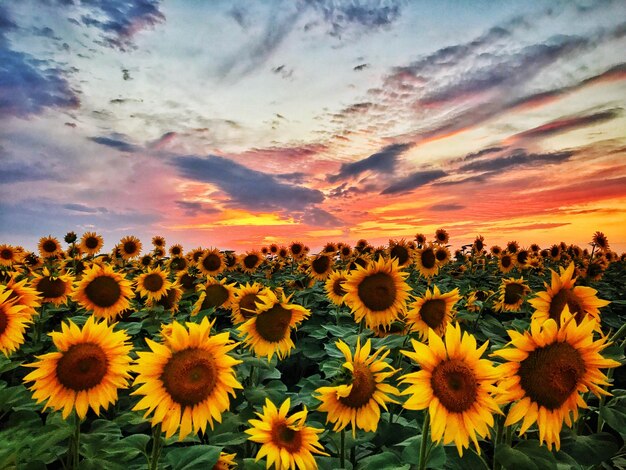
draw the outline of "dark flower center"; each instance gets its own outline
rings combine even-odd
[[[215,387],[217,382],[217,372],[215,362],[208,351],[195,348],[190,348],[175,353],[168,361],[160,378],[164,387],[175,402],[183,406],[192,407],[208,398]]]
[[[504,303],[508,305],[514,305],[518,303],[522,299],[526,292],[526,290],[524,286],[518,283],[510,283],[505,286],[504,299]]]
[[[11,260],[13,256],[13,251],[11,250],[12,249],[6,248],[0,251],[0,257],[3,259],[7,260]]]
[[[239,301],[239,309],[242,316],[246,319],[252,318],[257,310],[256,303],[259,299],[257,293],[248,293],[243,296]]]
[[[368,403],[373,396],[376,390],[376,381],[370,369],[365,365],[357,362],[353,364],[354,372],[353,370],[352,388],[348,396],[339,398],[340,403],[352,408],[359,408]]]
[[[519,374],[521,387],[531,399],[539,405],[551,410],[555,410],[562,406],[565,402],[577,388],[586,371],[585,364],[579,352],[568,343],[558,342],[533,351],[520,363]]]
[[[283,422],[277,423],[272,427],[271,438],[274,444],[281,449],[285,449],[289,454],[297,454],[301,449],[303,444],[302,439],[302,431],[292,429]]]
[[[258,255],[254,254],[250,254],[246,256],[245,256],[243,260],[243,263],[246,268],[250,269],[254,269],[259,261],[259,259]]]
[[[4,306],[0,305],[0,337],[1,339],[3,332],[7,329],[9,321],[8,315],[5,311]]]
[[[315,258],[311,264],[313,271],[317,274],[322,274],[326,273],[330,266],[330,258],[327,256],[320,256]]]
[[[564,309],[565,305],[567,305],[571,314],[575,315],[578,324],[585,317],[585,312],[579,298],[575,294],[572,289],[563,287],[552,299],[549,310],[549,317],[555,320],[558,326],[560,323],[560,316]]]
[[[213,285],[206,286],[205,293],[206,294],[201,306],[201,310],[208,309],[214,307],[218,307],[225,303],[229,297],[229,293],[228,289],[221,284],[211,284]]]
[[[64,353],[57,363],[56,370],[56,375],[60,383],[67,388],[76,391],[88,390],[100,384],[107,373],[108,367],[108,360],[106,355],[100,346],[94,343],[80,343],[72,346]]]
[[[431,329],[436,330],[442,326],[446,311],[446,302],[442,299],[430,299],[425,301],[420,310],[420,314],[422,319]]]
[[[434,394],[448,411],[455,413],[461,413],[471,408],[476,401],[479,385],[473,372],[464,361],[456,359],[450,359],[440,363],[432,372],[431,380],[431,384]]]
[[[428,249],[424,249],[421,253],[421,261],[423,266],[427,269],[431,269],[435,267],[436,261],[436,257],[434,252],[432,248],[426,248]]]
[[[95,237],[90,236],[85,239],[85,245],[88,249],[92,249],[92,250],[98,247],[99,243],[99,239]]]
[[[510,256],[508,255],[503,255],[501,259],[501,264],[503,268],[507,268],[511,266],[512,262],[512,260]]]
[[[41,293],[44,298],[51,299],[55,299],[62,296],[66,294],[67,290],[66,282],[59,278],[54,279],[47,277],[42,277],[37,284],[37,290]]]
[[[118,282],[114,278],[107,276],[98,276],[91,281],[85,288],[85,295],[96,307],[107,308],[113,306],[120,298],[122,294],[121,288]]]
[[[345,289],[343,288],[342,283],[347,280],[346,279],[342,277],[336,279],[333,283],[332,290],[335,295],[340,296],[344,296],[346,293]]]
[[[391,307],[394,303],[397,294],[394,279],[388,274],[383,272],[379,272],[363,278],[358,287],[358,295],[360,299],[367,308],[373,311],[383,311]]]
[[[51,240],[46,240],[43,244],[42,246],[43,250],[47,253],[53,253],[58,250],[58,246],[55,241]]]
[[[156,273],[150,273],[144,278],[143,283],[143,287],[147,290],[151,292],[157,292],[161,290],[164,284],[162,276]]]
[[[396,258],[400,266],[404,266],[408,262],[410,257],[409,250],[405,247],[401,245],[397,244],[392,247],[390,251],[390,255],[391,259]]]
[[[292,312],[279,304],[277,304],[267,311],[257,315],[255,324],[256,330],[263,339],[269,342],[278,342],[284,339],[288,333],[292,315]]]
[[[129,255],[131,255],[137,252],[137,244],[133,241],[128,241],[124,243],[123,248],[124,252]]]
[[[214,253],[211,253],[203,258],[202,263],[203,266],[207,271],[212,272],[219,270],[222,265],[222,260],[220,256]]]

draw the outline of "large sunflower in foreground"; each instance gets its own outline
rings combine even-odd
[[[435,251],[436,251],[436,247],[432,244],[429,244],[420,249],[416,250],[414,259],[416,268],[422,276],[428,278],[438,274],[440,264],[438,263]]]
[[[327,413],[327,422],[334,423],[333,431],[339,431],[351,424],[353,436],[358,428],[368,431],[375,432],[380,418],[380,406],[387,410],[386,402],[399,403],[388,395],[400,395],[398,389],[384,382],[398,371],[384,361],[390,352],[383,347],[371,355],[371,342],[369,338],[362,348],[359,337],[353,357],[348,345],[340,340],[335,343],[339,350],[344,354],[346,361],[343,366],[346,370],[347,384],[329,387],[321,387],[316,390],[317,398],[322,402],[318,410]]]
[[[251,284],[247,283],[243,286],[239,287],[235,292],[234,298],[231,307],[231,316],[234,326],[245,322],[256,315],[257,307],[256,302],[260,300],[260,296],[266,287],[256,281]]]
[[[523,277],[517,279],[513,278],[503,279],[499,289],[499,298],[495,306],[496,311],[506,311],[515,312],[519,311],[526,297],[531,291],[528,285],[525,284]]]
[[[24,382],[35,382],[30,388],[38,404],[46,400],[45,408],[50,407],[56,410],[62,409],[62,417],[66,419],[74,408],[80,419],[84,419],[90,406],[98,416],[101,408],[105,409],[117,400],[117,390],[128,386],[131,345],[127,342],[129,338],[124,331],[113,331],[114,325],[107,326],[106,322],[97,322],[93,316],[88,318],[82,329],[70,321],[62,324],[62,332],[54,332],[50,334],[58,351],[38,356],[38,362],[25,365],[35,369],[24,378]]]
[[[230,308],[231,304],[234,299],[234,293],[235,289],[233,284],[227,284],[227,279],[222,277],[221,281],[211,277],[207,277],[207,282],[197,287],[199,297],[195,304],[191,313],[192,317],[196,315],[201,311],[211,308]]]
[[[291,338],[291,330],[310,315],[310,311],[301,306],[289,303],[290,298],[281,293],[280,298],[271,290],[265,289],[256,304],[257,310],[254,316],[237,328],[244,336],[244,343],[251,347],[256,355],[262,357],[268,357],[268,362],[275,353],[281,359],[290,353],[295,346]]]
[[[82,237],[79,245],[81,252],[90,255],[94,255],[98,253],[102,248],[104,243],[103,238],[95,232],[85,232]]]
[[[446,329],[445,342],[432,330],[429,331],[429,341],[428,345],[412,340],[413,351],[401,351],[408,357],[420,365],[421,370],[401,376],[401,383],[411,384],[401,394],[410,395],[403,407],[412,410],[428,409],[430,415],[431,437],[433,442],[448,444],[454,442],[461,456],[464,448],[468,448],[470,440],[474,443],[476,450],[480,451],[476,436],[485,437],[489,435],[489,427],[494,425],[493,413],[501,413],[493,394],[498,391],[494,383],[498,377],[491,361],[481,358],[488,345],[487,341],[478,349],[474,335],[462,333],[459,325],[449,324]]]
[[[278,409],[268,398],[263,409],[263,413],[256,413],[259,419],[248,420],[252,427],[244,431],[251,436],[247,439],[262,445],[256,456],[255,462],[266,457],[267,469],[274,465],[276,470],[293,470],[297,468],[301,470],[310,470],[319,468],[312,454],[327,455],[317,436],[325,430],[306,426],[307,408],[288,417],[291,399],[287,398]]]
[[[360,322],[364,317],[367,327],[372,328],[380,326],[387,326],[397,319],[399,315],[405,311],[410,289],[405,280],[407,274],[400,271],[396,260],[385,260],[381,258],[376,261],[372,262],[365,268],[359,266],[348,274],[347,278],[342,287],[347,292],[343,301],[352,309],[356,322]]]
[[[179,430],[180,441],[191,433],[205,432],[207,424],[213,429],[213,421],[221,422],[221,414],[230,408],[229,394],[235,397],[235,389],[242,388],[236,377],[234,366],[242,362],[227,355],[238,344],[231,341],[227,332],[210,337],[211,324],[206,317],[199,323],[187,323],[187,328],[175,321],[171,325],[170,333],[162,344],[146,339],[151,351],[138,353],[138,358],[132,370],[138,374],[133,385],[141,385],[130,394],[143,396],[132,410],[146,410],[144,418],[153,413],[151,421],[153,426],[161,423],[168,439]]]
[[[579,323],[586,315],[592,316],[598,323],[600,313],[599,308],[608,305],[609,301],[599,299],[596,295],[597,291],[591,287],[581,286],[574,287],[577,278],[573,276],[575,267],[574,263],[570,263],[567,269],[560,268],[560,276],[552,270],[551,285],[545,283],[546,291],[538,292],[536,297],[528,301],[536,310],[532,318],[540,322],[552,319],[559,325],[561,315],[566,305]]]
[[[92,267],[84,272],[83,277],[74,290],[72,298],[84,308],[92,312],[97,317],[112,320],[119,314],[130,307],[130,299],[133,294],[130,282],[122,274],[115,272],[111,266],[94,264]]]
[[[167,274],[159,267],[157,267],[139,275],[136,280],[136,289],[140,296],[152,301],[158,301],[166,294],[168,289],[171,287],[171,283],[167,278]]]
[[[531,321],[531,331],[521,334],[513,330],[508,331],[511,338],[510,347],[497,351],[493,354],[509,361],[498,367],[498,374],[503,377],[501,384],[508,400],[516,402],[510,409],[504,426],[509,426],[523,419],[519,434],[524,434],[533,423],[537,422],[540,442],[545,442],[550,449],[554,446],[560,449],[560,433],[564,422],[569,427],[578,417],[578,407],[587,408],[582,394],[590,390],[597,396],[610,394],[601,387],[609,385],[609,380],[599,369],[618,367],[619,363],[611,359],[604,358],[600,353],[608,345],[606,336],[594,341],[593,336],[596,321],[590,316],[585,317],[578,323],[566,306],[559,327],[553,318],[542,323]]]
[[[344,297],[346,293],[345,289],[343,287],[343,282],[345,282],[347,278],[347,273],[344,271],[334,271],[326,281],[325,286],[326,294],[333,304],[340,306],[344,304]]]
[[[54,275],[46,268],[44,267],[42,275],[36,275],[34,279],[31,282],[32,287],[36,290],[41,297],[41,303],[51,303],[57,307],[66,303],[69,295],[72,289],[72,280],[71,276],[66,274]]]
[[[0,285],[0,352],[6,356],[15,351],[24,343],[24,334],[29,323],[31,323],[31,315],[25,306],[16,304],[10,300],[11,291]]]
[[[431,293],[428,288],[423,296],[418,298],[411,304],[406,316],[406,321],[410,326],[412,331],[417,331],[424,341],[428,336],[429,329],[434,330],[438,336],[443,336],[447,326],[454,318],[454,314],[453,307],[460,299],[458,288],[446,293],[442,294],[435,284]]]

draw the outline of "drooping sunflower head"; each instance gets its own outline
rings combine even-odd
[[[506,311],[515,312],[519,311],[526,297],[530,293],[530,289],[528,285],[524,283],[524,278],[522,277],[518,279],[513,278],[503,279],[499,289],[499,299],[494,308],[498,311]]]
[[[515,259],[512,254],[507,252],[503,252],[498,258],[498,266],[501,273],[505,274],[511,271],[515,266]]]
[[[399,266],[402,267],[408,265],[412,260],[413,251],[408,245],[406,241],[403,239],[398,241],[396,240],[389,240],[388,252],[389,258],[397,260]]]
[[[242,270],[247,273],[252,273],[256,271],[263,261],[263,256],[258,251],[254,250],[240,256],[239,262]]]
[[[67,324],[62,322],[61,331],[51,333],[52,339],[58,351],[39,356],[38,361],[25,366],[35,369],[24,378],[24,382],[35,382],[30,388],[38,404],[46,400],[45,408],[50,407],[55,410],[61,410],[65,420],[74,409],[81,420],[85,417],[90,406],[98,416],[101,408],[106,409],[117,400],[118,389],[127,387],[131,360],[129,354],[132,348],[128,341],[129,337],[123,330],[113,331],[114,325],[109,325],[105,322],[97,322],[91,315],[81,329],[70,320]]]
[[[139,275],[136,280],[136,289],[140,296],[152,301],[158,301],[166,294],[168,289],[171,287],[171,283],[167,278],[167,274],[159,267],[157,267]]]
[[[347,273],[344,271],[332,271],[334,272],[330,275],[325,284],[325,288],[327,297],[336,305],[340,306],[344,304],[344,297],[347,291],[343,288],[343,284],[347,279]]]
[[[12,266],[13,264],[17,264],[21,262],[23,258],[24,253],[18,250],[14,247],[10,245],[4,244],[0,244],[0,266]]]
[[[255,460],[257,461],[265,457],[267,461],[267,468],[273,465],[278,470],[296,469],[301,470],[315,469],[318,467],[312,454],[327,455],[317,436],[325,430],[306,426],[307,408],[288,417],[291,399],[287,398],[278,409],[268,398],[261,414],[256,412],[258,419],[252,419],[248,421],[252,427],[244,431],[251,436],[248,439],[261,445]]]
[[[447,244],[449,241],[449,235],[448,233],[445,229],[441,228],[437,230],[436,229],[435,238],[435,242],[438,244]]]
[[[258,357],[267,357],[269,362],[275,353],[280,359],[288,355],[295,346],[291,338],[291,330],[295,328],[305,319],[309,317],[311,312],[307,309],[301,306],[289,303],[290,299],[282,293],[278,296],[269,289],[265,289],[259,294],[259,299],[256,303],[256,315],[251,318],[244,323],[238,326],[238,330],[244,335],[244,343],[251,348]]]
[[[6,356],[17,350],[24,342],[24,334],[27,327],[31,321],[32,315],[26,306],[18,304],[10,298],[13,291],[0,284],[0,352]]]
[[[476,290],[473,291],[467,296],[465,308],[471,312],[476,312],[480,311],[482,307],[476,302],[485,302],[493,293],[493,291]]]
[[[323,280],[327,279],[332,271],[333,267],[333,259],[326,254],[321,254],[316,256],[315,256],[310,259],[310,265],[307,271],[310,277],[317,280]]]
[[[123,274],[114,271],[110,265],[103,265],[95,264],[85,272],[82,279],[76,286],[72,295],[73,300],[80,304],[84,308],[92,312],[98,318],[105,318],[111,321],[115,319],[119,314],[130,307],[130,300],[133,295],[130,281],[127,280]]]
[[[361,346],[359,337],[353,357],[349,346],[341,340],[335,343],[338,349],[344,354],[346,361],[343,365],[345,372],[344,377],[346,383],[330,387],[321,387],[316,390],[316,398],[322,402],[318,409],[327,413],[327,422],[334,422],[334,431],[340,431],[350,424],[354,436],[357,428],[372,432],[376,431],[380,416],[380,406],[387,410],[386,403],[399,403],[389,395],[400,395],[399,391],[385,381],[397,372],[392,366],[385,361],[389,351],[382,348],[370,355],[371,351],[371,339]]]
[[[436,249],[435,245],[429,244],[415,252],[415,265],[421,275],[427,278],[431,277],[437,274],[439,270],[439,264],[435,253]]]
[[[472,251],[478,254],[482,253],[485,247],[484,241],[484,237],[482,235],[478,235],[480,236],[477,236],[473,243],[472,247]]]
[[[81,238],[80,245],[79,245],[82,252],[88,255],[92,256],[98,253],[102,248],[104,244],[103,238],[95,232],[85,232]]]
[[[609,249],[609,244],[608,239],[604,233],[597,231],[593,234],[592,240],[592,244],[593,244],[601,251],[605,251]]]
[[[566,270],[560,267],[560,275],[552,270],[551,284],[545,284],[546,291],[538,292],[535,298],[528,301],[536,310],[532,318],[540,323],[552,318],[559,325],[561,315],[565,307],[574,315],[577,322],[581,321],[585,316],[590,315],[595,321],[599,322],[600,308],[608,305],[609,301],[600,299],[596,296],[597,291],[591,287],[581,286],[574,286],[577,277],[573,277],[575,266],[572,261]]]
[[[588,315],[578,323],[565,305],[558,327],[554,318],[541,323],[532,320],[530,332],[526,331],[522,334],[512,330],[508,332],[511,338],[510,347],[497,351],[493,354],[508,361],[497,368],[502,378],[501,385],[506,392],[506,399],[515,403],[510,409],[504,426],[509,426],[523,419],[519,434],[524,434],[533,423],[537,422],[540,443],[545,442],[550,449],[554,446],[560,449],[560,432],[564,423],[569,427],[578,417],[578,407],[587,407],[582,397],[583,392],[591,391],[597,396],[609,394],[603,388],[610,383],[600,369],[619,367],[619,362],[602,357],[601,352],[608,344],[605,336],[593,342],[593,337],[596,321]]]
[[[477,436],[484,437],[489,436],[489,427],[494,425],[493,413],[501,413],[495,395],[498,391],[495,385],[497,378],[496,370],[488,359],[480,359],[487,347],[487,343],[478,348],[474,337],[470,334],[461,332],[459,325],[448,324],[445,334],[445,343],[433,330],[429,331],[428,345],[412,340],[413,351],[401,351],[408,357],[420,365],[420,371],[407,374],[401,377],[401,383],[410,384],[401,394],[410,396],[403,406],[408,409],[415,410],[429,409],[432,441],[438,443],[443,440],[445,445],[454,442],[461,456],[464,448],[468,448],[470,440],[474,443],[476,450],[480,452]]]
[[[192,317],[196,315],[201,311],[213,308],[230,308],[234,298],[234,284],[228,284],[226,277],[219,280],[208,276],[206,283],[197,287],[197,291],[199,292],[199,297],[195,304],[191,313]]]
[[[203,252],[203,253],[199,258],[197,262],[197,266],[200,271],[204,274],[208,276],[216,276],[224,270],[226,266],[223,255],[216,249],[210,249]]]
[[[41,258],[48,258],[55,257],[63,252],[62,248],[59,242],[56,238],[51,236],[43,237],[39,240],[38,248]]]
[[[257,312],[257,303],[266,288],[261,284],[257,282],[253,282],[252,284],[247,283],[236,290],[231,308],[231,317],[235,325],[244,323],[255,316]]]
[[[117,246],[119,255],[125,260],[128,260],[139,256],[141,252],[142,246],[141,241],[134,236],[127,236],[122,238]]]
[[[212,323],[205,317],[200,323],[187,323],[186,327],[174,321],[169,329],[170,333],[161,344],[146,338],[150,351],[137,353],[139,357],[132,370],[138,374],[133,385],[141,385],[130,394],[143,397],[132,410],[146,410],[144,418],[153,413],[151,422],[153,426],[161,423],[168,439],[178,431],[180,441],[191,433],[205,432],[208,423],[213,429],[213,420],[221,422],[221,414],[230,408],[229,395],[235,396],[235,389],[242,388],[236,377],[234,366],[242,362],[233,358],[228,353],[239,344],[231,342],[228,332],[210,336]]]
[[[438,336],[443,336],[448,324],[453,321],[455,315],[454,306],[460,299],[458,288],[446,293],[441,293],[438,287],[435,285],[432,291],[428,288],[424,295],[418,298],[410,305],[406,316],[406,320],[412,331],[417,331],[424,341],[427,337],[430,329],[434,330]]]
[[[53,275],[47,268],[44,268],[42,275],[36,275],[34,279],[31,282],[32,287],[37,291],[41,298],[42,303],[51,303],[57,306],[65,304],[72,289],[72,277],[68,274]]]
[[[368,328],[375,328],[379,326],[387,326],[397,319],[400,314],[405,312],[410,288],[405,280],[407,274],[399,270],[396,260],[386,260],[382,258],[376,261],[370,262],[366,268],[360,267],[349,273],[343,287],[346,292],[344,301],[351,309],[356,321],[359,322],[364,319]]]

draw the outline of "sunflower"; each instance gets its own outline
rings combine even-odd
[[[23,252],[21,252],[14,247],[10,245],[4,244],[0,244],[0,266],[11,266],[21,262],[23,257]]]
[[[175,244],[170,247],[169,252],[172,257],[181,257],[183,254],[183,249],[182,245],[178,244]]]
[[[329,255],[325,254],[320,254],[310,259],[310,265],[307,271],[310,277],[317,280],[326,280],[332,272],[333,268],[333,259]]]
[[[104,242],[101,236],[94,232],[87,232],[82,235],[81,240],[79,246],[82,252],[88,255],[92,256],[98,253],[102,249]]]
[[[164,237],[160,236],[155,236],[152,238],[152,242],[153,246],[160,248],[166,247],[165,246],[165,241]]]
[[[167,274],[158,267],[154,269],[148,269],[148,271],[139,275],[136,280],[136,290],[139,294],[141,296],[151,300],[157,301],[167,294],[167,290],[171,287],[171,283],[167,278]]]
[[[157,301],[148,299],[146,302],[146,305],[151,308],[158,306],[162,306],[166,311],[170,311],[174,313],[178,312],[179,308],[179,303],[182,297],[183,291],[181,287],[175,283],[168,288],[163,296]]]
[[[344,271],[332,271],[334,272],[330,275],[325,284],[325,288],[327,296],[331,301],[334,305],[340,306],[344,304],[344,297],[346,293],[345,289],[343,287],[343,282],[345,282],[347,278],[347,273]]]
[[[275,255],[277,255],[279,251],[280,247],[276,243],[272,243],[269,247],[269,250],[270,254]]]
[[[529,260],[530,254],[528,250],[524,249],[519,249],[515,254],[515,261],[517,266],[521,268],[527,267],[526,266]]]
[[[484,242],[484,238],[482,235],[478,235],[480,236],[477,236],[473,243],[472,247],[472,251],[477,254],[481,254],[483,251],[485,246]]]
[[[63,252],[62,248],[57,238],[50,236],[40,238],[38,245],[39,252],[42,258],[46,258],[55,257]]]
[[[67,324],[62,322],[62,332],[54,332],[50,334],[58,351],[36,357],[39,361],[25,366],[36,369],[23,378],[25,382],[34,382],[30,389],[38,403],[48,400],[44,408],[51,407],[55,410],[62,409],[63,420],[67,418],[74,408],[80,419],[84,419],[90,406],[98,416],[101,408],[106,409],[117,400],[117,390],[128,386],[129,372],[131,360],[129,354],[132,348],[128,342],[129,336],[123,331],[113,331],[114,324],[107,326],[107,322],[97,322],[91,315],[81,329],[70,320]]]
[[[513,256],[507,252],[503,252],[498,258],[498,267],[501,273],[505,274],[511,271],[515,266],[515,260]]]
[[[41,306],[41,300],[40,295],[36,289],[27,285],[28,283],[27,279],[17,282],[15,278],[11,278],[6,285],[6,289],[9,293],[8,300],[17,305],[25,306],[25,311],[32,315],[38,314],[36,309]]]
[[[208,276],[216,276],[222,272],[225,268],[225,264],[223,255],[216,249],[211,249],[204,251],[200,257],[197,261],[197,266],[200,271],[204,274]]]
[[[305,249],[304,245],[300,242],[292,242],[289,247],[289,250],[291,254],[294,259],[298,259],[302,258],[305,254]]]
[[[436,247],[435,252],[435,257],[439,266],[442,266],[446,264],[450,261],[451,257],[451,255],[449,249],[445,246],[441,245]]]
[[[465,308],[471,312],[479,312],[482,308],[475,302],[485,302],[493,293],[493,291],[477,290],[473,291],[467,296]]]
[[[391,259],[397,259],[399,267],[403,267],[409,264],[412,260],[412,249],[408,245],[406,241],[402,239],[401,241],[393,240],[389,240],[388,250],[388,254]]]
[[[407,274],[399,270],[396,260],[386,260],[382,259],[372,262],[365,268],[358,266],[356,270],[349,273],[343,287],[346,292],[344,301],[352,311],[356,322],[360,322],[364,317],[367,328],[375,328],[382,325],[387,326],[397,319],[400,314],[405,312],[410,289],[405,280]]]
[[[358,337],[354,357],[347,343],[340,340],[335,343],[338,349],[344,354],[346,361],[343,366],[347,383],[331,387],[321,387],[316,390],[316,398],[322,402],[317,410],[328,413],[326,422],[334,423],[333,431],[339,431],[351,424],[353,436],[358,428],[371,432],[375,432],[380,418],[380,406],[387,410],[386,402],[399,403],[388,395],[400,395],[398,389],[384,382],[398,371],[384,361],[390,351],[382,348],[370,355],[371,349],[371,342],[369,338],[362,348]]]
[[[453,309],[456,302],[460,301],[460,297],[458,288],[446,293],[442,294],[436,285],[432,289],[432,293],[428,288],[424,295],[411,304],[406,316],[407,323],[411,326],[411,331],[417,331],[424,341],[428,336],[429,329],[433,329],[438,336],[443,336],[448,324],[453,321],[455,314]]]
[[[237,327],[244,336],[244,343],[252,348],[256,356],[265,357],[270,361],[274,353],[281,359],[288,355],[295,346],[291,338],[291,330],[297,327],[300,322],[307,318],[311,312],[307,309],[298,305],[289,303],[291,297],[285,297],[284,293],[280,293],[280,298],[271,290],[265,289],[256,304],[256,315]]]
[[[287,247],[283,246],[280,246],[278,250],[277,255],[279,259],[286,259],[289,255],[289,250]]]
[[[12,291],[0,285],[0,352],[7,356],[18,349],[24,342],[24,334],[28,324],[31,323],[31,314],[25,306],[17,304],[10,300]]]
[[[139,261],[139,264],[144,267],[148,267],[152,265],[153,261],[153,259],[151,255],[147,254],[141,257]]]
[[[221,452],[217,462],[213,467],[212,470],[230,470],[237,466],[236,461],[235,463],[236,454],[229,454]]]
[[[444,229],[440,228],[440,229],[436,230],[435,237],[435,241],[437,244],[441,244],[446,245],[449,241],[449,236],[448,232]]]
[[[240,256],[239,260],[242,270],[246,273],[253,273],[257,268],[263,261],[262,255],[258,251],[254,250],[248,252],[244,255]]]
[[[525,298],[530,292],[529,286],[524,283],[523,277],[517,279],[513,278],[503,279],[499,289],[499,298],[495,306],[496,311],[503,311],[518,312],[523,303]]]
[[[546,291],[538,292],[536,297],[528,301],[536,310],[532,318],[540,322],[552,319],[559,325],[560,317],[566,305],[570,312],[576,317],[576,321],[580,323],[583,317],[590,315],[599,323],[600,308],[609,305],[609,301],[599,299],[596,295],[597,291],[591,287],[579,286],[573,287],[577,278],[573,277],[575,265],[571,262],[567,269],[560,268],[560,277],[555,271],[551,270],[552,276],[551,285],[544,283]]]
[[[498,256],[502,253],[502,249],[500,246],[496,245],[495,245],[490,248],[491,255],[492,254]]]
[[[352,249],[349,245],[345,244],[342,244],[341,248],[339,250],[339,255],[342,261],[343,260],[347,260],[352,254]]]
[[[554,246],[553,244],[549,250],[549,256],[552,260],[556,261],[560,260],[561,254],[561,250],[560,246],[555,244]]]
[[[519,249],[519,243],[516,241],[509,241],[507,244],[506,250],[510,253],[515,254]]]
[[[410,395],[403,407],[412,410],[428,409],[432,441],[438,443],[443,440],[444,444],[454,442],[461,456],[464,448],[468,448],[470,439],[480,454],[477,436],[486,437],[489,433],[489,427],[494,425],[493,413],[501,413],[493,394],[499,392],[494,383],[499,378],[490,360],[480,358],[488,346],[487,341],[478,349],[474,336],[465,332],[462,336],[460,326],[449,324],[446,329],[445,342],[432,330],[429,331],[428,345],[411,340],[414,351],[401,351],[408,357],[420,365],[421,370],[401,376],[401,383],[411,384],[401,394]]]
[[[66,303],[69,295],[72,289],[72,280],[71,276],[67,274],[57,275],[52,275],[48,269],[49,268],[44,268],[42,275],[36,275],[34,279],[31,282],[31,286],[40,294],[42,303],[51,303],[57,307]]]
[[[218,280],[209,276],[206,282],[196,288],[199,293],[199,297],[195,304],[191,313],[192,317],[196,315],[201,311],[213,308],[221,307],[222,308],[229,309],[234,299],[234,289],[233,284],[227,284],[227,279],[225,278]]]
[[[119,254],[124,260],[128,260],[133,258],[139,256],[142,248],[142,244],[139,239],[133,236],[128,236],[121,239],[118,245]]]
[[[599,369],[618,367],[620,363],[603,357],[600,353],[608,344],[606,336],[594,341],[592,336],[597,324],[593,318],[584,316],[579,323],[566,306],[562,314],[560,327],[553,318],[541,323],[532,320],[530,332],[526,331],[522,334],[512,330],[508,331],[511,338],[510,347],[493,353],[509,362],[498,366],[498,372],[502,377],[501,386],[506,392],[505,398],[515,403],[510,409],[504,426],[509,426],[523,419],[519,434],[524,434],[533,423],[538,422],[540,444],[545,441],[550,450],[554,444],[558,451],[560,447],[560,432],[564,421],[568,427],[578,418],[578,407],[587,408],[582,394],[590,390],[597,396],[609,394],[601,387],[609,385],[609,380]]]
[[[260,300],[260,296],[266,288],[262,284],[255,282],[251,284],[247,283],[243,286],[237,289],[234,296],[231,307],[231,316],[233,324],[237,325],[245,322],[256,315],[257,307],[256,302]]]
[[[146,338],[150,351],[138,353],[138,359],[132,369],[138,374],[133,385],[141,385],[130,395],[140,395],[144,397],[134,406],[133,410],[146,410],[144,417],[154,412],[151,422],[153,426],[161,423],[168,439],[179,430],[179,440],[184,439],[189,433],[206,432],[207,422],[213,429],[213,420],[221,423],[221,414],[230,408],[229,394],[235,397],[235,389],[242,388],[236,377],[234,366],[242,362],[227,354],[239,344],[230,340],[228,332],[210,336],[212,324],[206,317],[198,324],[189,322],[186,327],[174,321],[171,326],[171,333],[162,345]]]
[[[264,256],[268,256],[270,254],[269,247],[265,246],[263,247],[262,247],[260,251]]]
[[[181,256],[177,256],[173,257],[168,261],[167,266],[170,270],[171,271],[181,271],[185,270],[188,266],[188,262],[186,258]]]
[[[439,270],[439,265],[435,253],[435,247],[433,244],[429,244],[417,250],[415,254],[415,265],[421,275],[427,278],[431,277],[437,274]]]
[[[112,320],[123,311],[129,308],[130,304],[129,300],[133,294],[130,282],[122,274],[115,272],[111,266],[95,264],[85,272],[81,281],[77,284],[72,296],[74,300],[87,310],[92,311],[96,317]]]
[[[597,231],[593,234],[592,240],[592,244],[594,244],[599,250],[603,252],[608,250],[609,248],[609,244],[608,239],[604,233]]]
[[[255,460],[255,462],[265,457],[267,461],[267,468],[273,465],[276,470],[309,470],[318,468],[312,453],[328,456],[319,440],[318,435],[325,430],[306,426],[307,408],[288,417],[291,399],[287,398],[278,409],[268,398],[263,409],[263,413],[256,413],[259,419],[252,419],[248,421],[252,427],[244,431],[251,436],[248,439],[261,445]]]
[[[190,273],[189,270],[181,270],[176,275],[176,281],[185,292],[191,292],[195,290],[195,285],[197,278],[194,274]]]

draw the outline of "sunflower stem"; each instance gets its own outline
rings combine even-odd
[[[422,427],[422,439],[420,447],[419,461],[418,470],[424,470],[426,466],[427,461],[426,457],[427,457],[428,448],[427,447],[429,435],[430,421],[430,415],[428,411],[425,411],[425,415],[424,420]]]
[[[80,456],[79,455],[80,431],[81,420],[76,412],[74,412],[74,430],[72,438],[70,441],[70,447],[69,451],[70,457],[70,463],[69,467],[72,469],[78,469]]]
[[[162,447],[161,428],[161,422],[152,428],[153,434],[152,433],[153,442],[151,452],[149,470],[157,470]]]
[[[340,466],[341,468],[345,468],[345,428],[343,428],[340,433]]]
[[[626,335],[626,323],[625,323],[610,337],[607,343],[608,344],[614,343],[615,342],[619,340],[625,333]],[[610,372],[613,370],[611,369],[608,371]]]
[[[492,466],[493,470],[501,470],[501,465],[496,459],[496,452],[498,447],[502,442],[504,430],[504,417],[497,417],[496,420],[496,437],[494,443],[494,449],[493,462]]]
[[[604,406],[606,395],[601,395],[599,399],[598,413],[597,428],[596,432],[599,433],[601,432],[604,424],[604,420],[602,415],[602,411]],[[613,375],[614,368],[610,368],[607,373],[607,382],[611,382]],[[606,385],[603,389],[609,388]]]

